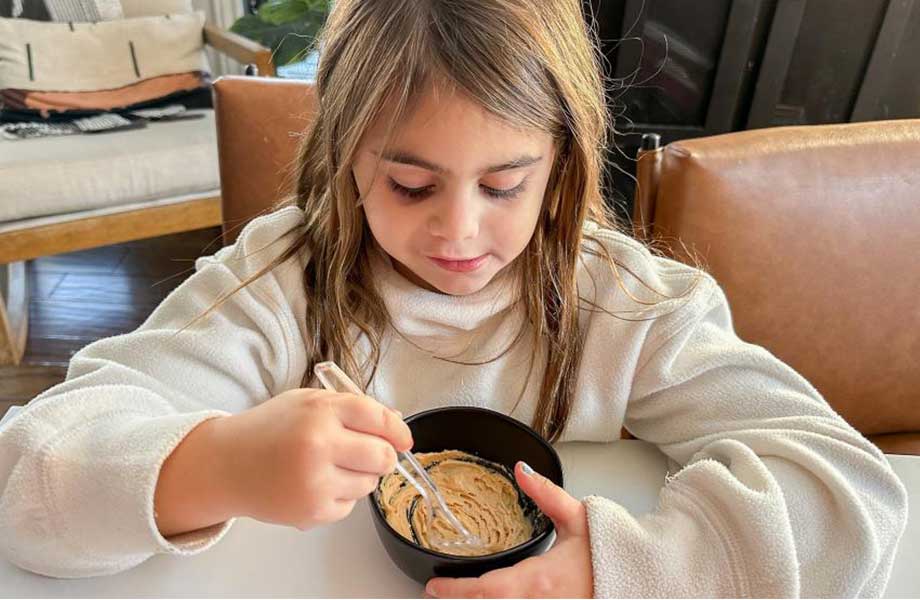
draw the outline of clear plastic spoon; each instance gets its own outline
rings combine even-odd
[[[426,505],[431,521],[429,540],[436,549],[448,551],[455,548],[477,549],[482,547],[482,542],[477,536],[468,531],[452,512],[432,479],[411,452],[397,452],[398,459],[396,469],[419,493]],[[325,389],[332,391],[364,395],[363,391],[332,361],[315,364],[314,372]],[[446,540],[432,527],[440,513],[461,536],[456,540]]]

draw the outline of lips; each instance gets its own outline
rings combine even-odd
[[[429,257],[436,265],[446,270],[453,272],[466,273],[474,271],[480,268],[488,259],[489,255],[485,254],[474,258],[462,259],[452,259],[436,257]]]

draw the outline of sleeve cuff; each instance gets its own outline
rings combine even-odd
[[[169,538],[162,537],[156,525],[154,511],[154,495],[162,464],[189,432],[204,421],[228,413],[213,410],[155,416],[132,413],[121,408],[119,416],[105,410],[95,411],[82,425],[59,439],[43,453],[44,493],[57,549],[50,553],[78,557],[68,570],[78,575],[111,573],[129,568],[158,553],[189,555],[204,551],[218,542],[231,525],[232,521]]]
[[[740,479],[721,462],[712,458],[703,458],[670,477],[661,491],[656,510],[636,518],[616,502],[591,495],[584,502],[587,510],[596,595],[600,597],[618,596],[697,597],[798,596],[799,578],[795,548],[781,492],[767,470],[748,448],[729,459]],[[737,443],[726,441],[722,445],[735,448]]]
[[[157,540],[159,552],[180,555],[193,555],[205,551],[220,541],[236,520],[232,519],[222,523],[198,530],[165,538],[160,534],[155,525],[153,527],[153,533]]]
[[[622,597],[743,597],[735,584],[729,557],[722,544],[712,538],[711,525],[704,519],[690,518],[686,515],[678,519],[655,512],[636,519],[624,508],[615,502],[598,496],[589,496],[583,501],[587,509],[594,581],[594,595],[599,598]]]
[[[184,419],[179,419],[174,434],[165,439],[163,448],[154,467],[152,480],[148,478],[146,482],[146,519],[149,531],[156,545],[156,552],[180,555],[192,555],[205,551],[220,541],[233,524],[234,519],[208,527],[164,538],[157,527],[154,508],[154,499],[156,487],[163,464],[176,448],[193,429],[205,421],[228,414],[221,411],[203,411],[186,415],[179,415]]]

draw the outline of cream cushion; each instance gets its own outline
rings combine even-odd
[[[203,38],[204,12],[187,14],[128,19],[95,23],[50,23],[19,19],[0,19],[0,88],[65,92],[73,92],[115,89],[154,77],[193,71],[208,71]]]
[[[98,134],[75,135],[11,141],[0,138],[0,215],[0,223],[77,211],[112,208],[136,203],[220,190],[214,110],[204,109],[189,112],[205,114],[204,118],[169,122],[151,123],[144,129]]]

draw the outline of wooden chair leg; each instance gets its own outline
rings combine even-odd
[[[26,271],[26,265],[24,261],[0,265],[0,314],[0,365],[20,365],[25,351],[28,329],[29,301],[29,289]]]

